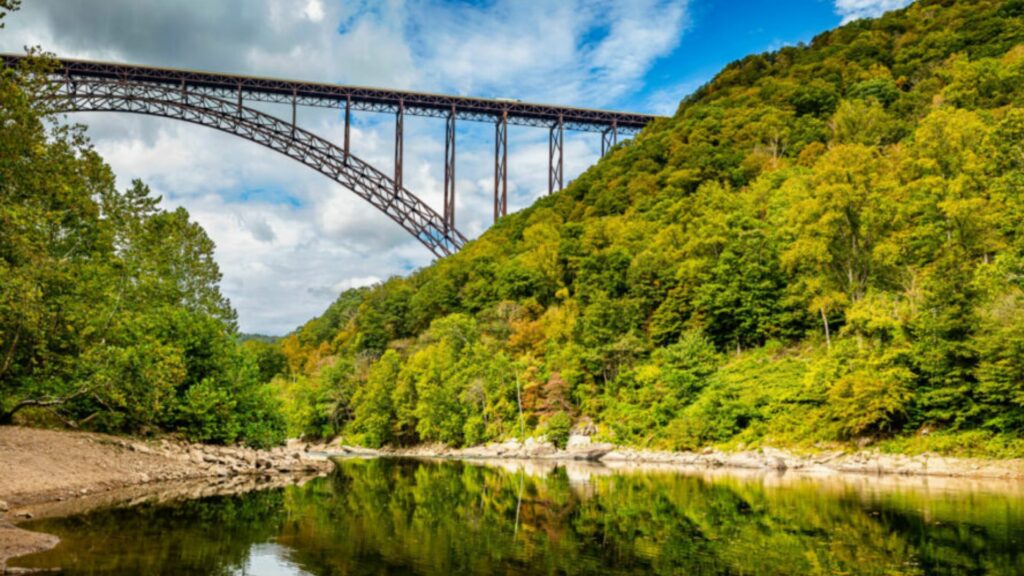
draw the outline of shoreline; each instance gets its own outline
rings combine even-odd
[[[707,449],[696,453],[644,450],[592,442],[586,436],[573,436],[566,449],[558,449],[547,441],[532,439],[465,448],[451,448],[438,444],[376,449],[340,445],[339,441],[312,444],[295,440],[270,450],[194,444],[168,439],[146,440],[89,433],[0,426],[0,458],[10,472],[0,476],[0,575],[24,573],[6,566],[8,559],[50,549],[60,542],[55,536],[26,530],[17,525],[29,520],[84,513],[97,508],[172,501],[238,493],[303,483],[332,469],[331,457],[380,457],[467,461],[473,464],[541,471],[564,465],[582,479],[595,474],[646,471],[755,478],[777,484],[792,480],[840,480],[870,487],[931,484],[949,490],[991,485],[1013,490],[1024,489],[1024,459],[959,458],[928,454],[913,456],[866,451],[843,452],[838,450],[809,455],[773,448],[729,452]]]
[[[0,462],[4,462],[4,473],[0,475],[0,574],[20,573],[5,566],[10,558],[50,549],[59,543],[56,537],[19,528],[18,524],[32,519],[76,514],[100,507],[156,500],[161,501],[234,493],[296,483],[329,472],[334,466],[326,457],[307,452],[308,445],[296,442],[269,450],[196,444],[170,439],[142,439],[83,432],[36,429],[13,426],[0,426]]]
[[[514,441],[467,448],[452,448],[432,444],[409,447],[373,449],[343,446],[332,449],[327,445],[313,448],[329,457],[342,456],[414,457],[474,460],[531,460],[588,461],[612,466],[628,464],[656,464],[678,469],[697,470],[720,469],[791,472],[807,476],[822,477],[841,475],[880,476],[907,476],[1024,481],[1024,459],[957,458],[935,454],[906,455],[864,450],[852,452],[835,450],[807,456],[783,449],[769,448],[731,452],[708,449],[698,452],[681,452],[646,450],[591,442],[585,437],[573,437],[566,449],[559,449],[547,442],[538,442],[528,439],[524,445]]]
[[[24,529],[18,525],[25,521],[68,516],[86,513],[97,509],[113,507],[131,507],[143,504],[158,504],[217,496],[226,496],[243,494],[248,492],[303,484],[314,478],[324,476],[326,472],[308,472],[304,471],[275,475],[239,475],[228,477],[197,477],[184,480],[173,480],[127,486],[89,494],[69,500],[43,500],[23,509],[31,510],[32,518],[16,518],[12,521],[0,515],[0,576],[27,573],[23,569],[7,567],[7,562],[18,557],[52,549],[60,543],[60,539],[52,534]]]

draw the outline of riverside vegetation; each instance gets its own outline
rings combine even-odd
[[[1021,455],[1024,436],[1024,0],[924,0],[875,20],[859,20],[799,45],[736,61],[682,103],[678,112],[619,146],[564,190],[504,219],[460,252],[406,277],[343,293],[327,311],[278,342],[238,339],[230,306],[220,294],[212,243],[183,210],[164,212],[141,182],[121,193],[79,128],[44,129],[38,70],[4,71],[0,84],[0,415],[29,422],[54,418],[109,432],[178,431],[195,440],[267,445],[289,436],[334,437],[369,446],[439,442],[458,447],[542,432],[561,445],[574,426],[620,444],[669,449],[774,445],[800,447],[876,442],[889,451]]]
[[[801,447],[879,439],[887,450],[1013,455],[1024,449],[1024,197],[1024,2],[925,0],[876,20],[859,20],[800,45],[736,61],[682,103],[675,117],[653,123],[633,140],[622,144],[564,190],[504,219],[458,254],[408,276],[342,294],[328,310],[280,342],[289,369],[274,381],[286,404],[291,434],[340,435],[367,445],[431,442],[470,445],[540,431],[562,443],[574,422],[618,443],[671,449],[768,444]]]
[[[145,185],[137,181],[126,191],[117,191],[112,172],[91,147],[82,127],[44,124],[49,114],[42,99],[50,88],[43,76],[53,63],[41,58],[20,69],[0,71],[0,412],[0,424],[19,420],[26,423],[66,425],[116,433],[178,432],[194,441],[228,443],[239,441],[262,447],[281,443],[285,437],[285,421],[274,393],[261,375],[257,356],[236,341],[235,312],[219,290],[220,273],[213,257],[214,243],[184,209],[163,210]],[[0,12],[11,3],[0,0]]]

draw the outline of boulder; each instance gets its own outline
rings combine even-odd
[[[605,446],[597,445],[593,445],[592,447],[583,449],[576,449],[570,452],[571,457],[576,460],[596,461],[600,460],[612,450],[610,445]]]
[[[143,444],[139,443],[132,443],[127,446],[129,450],[143,454],[154,454],[154,451],[147,446]]]
[[[580,434],[571,434],[568,439],[566,448],[571,450],[575,448],[586,447],[591,444],[591,436]]]
[[[531,439],[527,439],[526,451],[528,455],[534,457],[551,455],[558,451],[556,447],[551,443],[546,441],[540,442],[536,442],[531,445],[530,442]]]
[[[787,462],[787,458],[791,455],[780,450],[765,447],[761,450],[765,458],[765,467],[770,469],[779,470],[785,470],[790,467]]]

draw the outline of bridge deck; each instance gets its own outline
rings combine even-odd
[[[529,103],[511,100],[468,97],[399,90],[341,85],[146,66],[71,59],[58,59],[61,68],[57,71],[72,80],[76,77],[115,79],[184,87],[187,91],[232,100],[239,98],[247,100],[335,108],[342,108],[349,102],[352,109],[379,112],[396,112],[401,105],[405,114],[434,117],[447,117],[454,107],[457,119],[494,122],[507,113],[508,123],[529,126],[553,126],[561,117],[565,130],[602,132],[613,126],[621,134],[635,133],[658,116],[651,115]],[[23,55],[1,54],[3,66],[13,66],[24,59]]]

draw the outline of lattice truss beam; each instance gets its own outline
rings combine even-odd
[[[209,127],[241,137],[281,153],[321,173],[355,193],[395,221],[439,257],[455,253],[467,239],[447,223],[443,217],[394,180],[344,149],[289,122],[244,106],[238,100],[234,102],[189,90],[187,85],[175,87],[126,81],[91,79],[78,79],[61,83],[50,98],[53,111],[109,111],[134,113],[171,118]]]
[[[517,100],[496,98],[479,98],[365,87],[318,83],[106,62],[69,59],[57,59],[61,73],[73,79],[126,80],[141,83],[160,84],[170,87],[186,86],[189,93],[206,95],[230,101],[235,99],[293,105],[338,108],[347,105],[352,110],[397,114],[401,106],[405,115],[446,118],[454,106],[458,119],[488,123],[495,122],[504,115],[507,124],[548,128],[560,119],[564,130],[600,132],[615,123],[619,136],[633,135],[657,117],[652,115],[522,102]],[[16,66],[26,56],[0,53],[0,60],[6,66]]]
[[[305,82],[60,58],[52,77],[58,90],[51,99],[59,111],[108,111],[127,112],[175,118],[231,133],[278,151],[322,173],[356,193],[389,216],[440,257],[456,252],[466,240],[455,227],[456,141],[456,120],[495,122],[494,215],[495,222],[508,212],[508,126],[513,125],[543,127],[549,130],[548,193],[564,188],[564,130],[600,132],[602,157],[616,144],[620,134],[631,136],[656,117],[648,115],[527,103],[506,99],[488,99]],[[443,212],[441,216],[403,187],[404,119],[407,114],[440,118],[446,121]],[[350,127],[352,110],[395,114],[394,177],[389,177],[350,153]],[[344,136],[341,148],[296,126],[298,105],[344,109]],[[245,101],[289,104],[291,112],[291,123],[246,107]],[[0,54],[0,63],[9,67],[17,66],[26,56]]]

